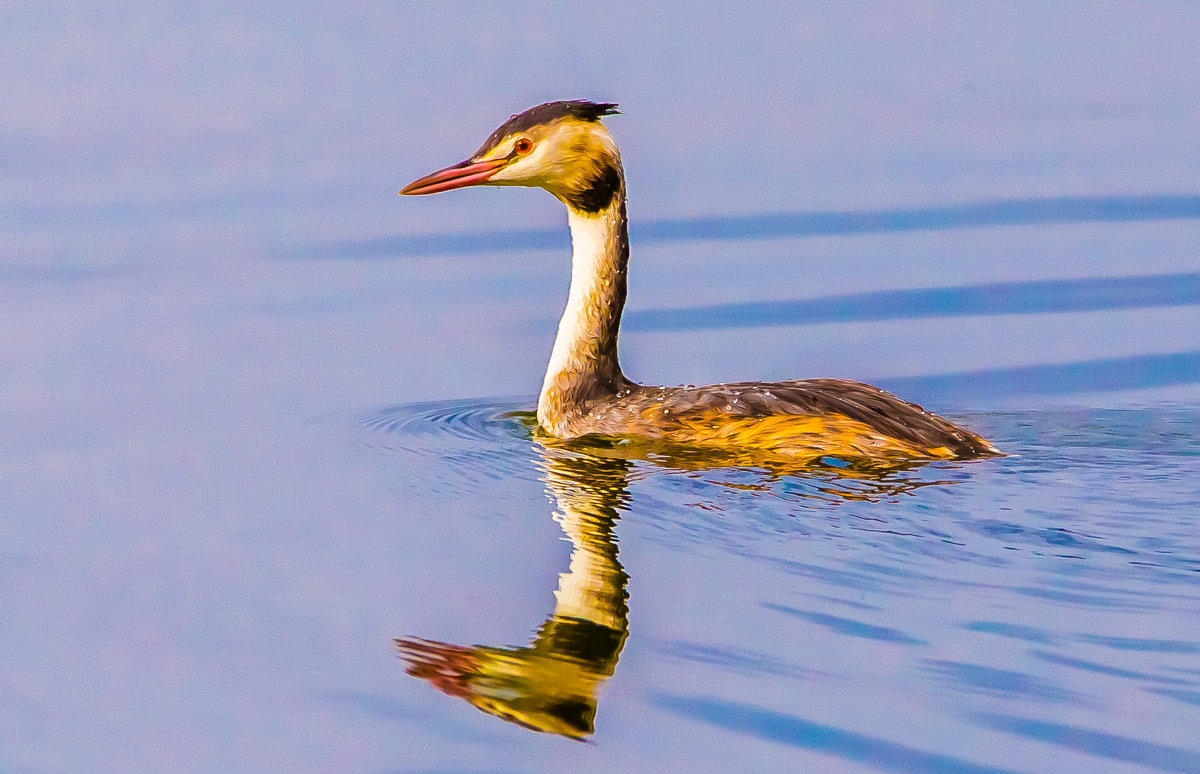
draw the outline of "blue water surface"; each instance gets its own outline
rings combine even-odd
[[[0,772],[261,771],[495,772],[608,771],[1199,772],[1200,724],[1200,144],[1200,9],[1075,2],[918,5],[627,3],[102,4],[8,3],[0,13],[0,756]],[[569,240],[560,204],[542,191],[478,189],[413,200],[394,194],[413,178],[466,157],[510,113],[561,97],[620,102],[623,114],[608,119],[628,172],[633,257],[621,360],[631,378],[667,384],[828,376],[867,380],[950,416],[997,442],[1008,457],[880,471],[735,465],[608,446],[557,448],[533,435],[529,418],[567,289]]]

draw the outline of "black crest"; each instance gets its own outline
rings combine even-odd
[[[541,104],[513,116],[493,132],[475,155],[479,155],[491,149],[503,138],[513,133],[527,130],[533,127],[565,118],[574,118],[579,120],[597,122],[604,116],[619,113],[616,103],[596,103],[585,100],[565,100]]]

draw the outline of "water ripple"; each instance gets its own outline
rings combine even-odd
[[[435,493],[450,496],[489,491],[497,480],[509,478],[538,481],[537,454],[531,442],[532,414],[526,410],[528,402],[455,400],[398,405],[357,418],[356,425],[367,432],[358,434],[355,444],[360,451],[389,456],[403,456],[405,465],[395,471],[406,491],[427,495]]]
[[[810,677],[817,673],[813,670],[804,668],[766,654],[752,651],[745,648],[725,647],[694,642],[674,641],[662,641],[657,644],[657,649],[666,656],[696,663],[712,665],[718,667],[723,671],[766,675],[772,677]]]
[[[817,723],[795,715],[771,710],[744,703],[713,698],[662,694],[654,699],[654,703],[668,711],[737,733],[750,735],[798,748],[810,750],[869,765],[885,771],[914,772],[922,774],[1012,774],[1014,770],[977,764],[949,755],[931,752],[849,730]]]
[[[980,714],[975,719],[979,724],[1008,733],[1113,760],[1130,762],[1165,771],[1193,774],[1200,770],[1200,752],[1141,740],[1125,736],[1102,732],[1077,726],[1022,717],[997,714]]]
[[[435,438],[438,444],[461,442],[477,443],[503,443],[516,439],[528,440],[531,412],[521,410],[526,407],[527,403],[466,400],[450,400],[397,405],[360,418],[359,425],[364,428],[384,433],[405,448],[409,445],[424,447],[425,443],[412,443],[414,438]]]
[[[775,603],[763,602],[762,607],[786,614],[826,628],[836,633],[846,636],[907,645],[922,645],[926,642],[893,628],[876,625],[844,617],[811,611],[807,611]]]
[[[1047,680],[1027,673],[966,662],[930,659],[924,662],[922,669],[938,683],[962,692],[975,693],[1009,700],[1019,698],[1051,703],[1080,702],[1079,695]]]

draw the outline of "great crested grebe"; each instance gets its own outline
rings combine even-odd
[[[566,204],[573,246],[572,275],[567,305],[559,326],[538,403],[537,422],[548,435],[565,440],[591,434],[633,436],[679,444],[759,449],[800,461],[828,456],[856,460],[959,459],[998,455],[998,450],[981,437],[913,404],[867,384],[837,379],[734,383],[705,386],[663,387],[636,384],[624,376],[618,362],[617,335],[626,295],[628,244],[625,184],[619,150],[600,117],[617,113],[615,104],[576,100],[545,103],[514,116],[497,128],[471,158],[416,180],[399,192],[411,195],[429,194],[474,185],[509,185],[542,187]]]

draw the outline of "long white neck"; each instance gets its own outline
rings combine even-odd
[[[617,392],[626,384],[618,363],[617,336],[621,313],[625,302],[628,241],[624,186],[622,185],[606,208],[594,214],[567,207],[573,247],[571,282],[567,305],[560,322],[538,403],[538,423],[553,435],[568,435],[565,425],[575,415],[585,413],[588,400],[598,395]]]

